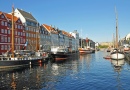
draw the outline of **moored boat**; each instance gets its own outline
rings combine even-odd
[[[115,49],[111,52],[110,56],[111,54],[111,59],[118,59],[116,60],[120,59],[124,59],[125,58],[125,54],[120,50],[119,49]]]
[[[53,58],[55,61],[59,61],[66,60],[68,58],[69,54],[68,48],[63,47],[65,48],[61,47],[52,46],[51,49],[51,54]]]
[[[118,41],[118,24],[117,11],[116,13],[116,45],[114,45],[115,47],[112,51],[110,55],[111,55],[111,59],[116,59],[116,60],[120,59],[124,59],[125,57],[125,56],[124,52],[120,49],[119,50]],[[115,9],[116,9],[116,8],[115,7]]]
[[[79,48],[79,53],[82,54],[87,54],[92,53],[92,50],[91,49]]]
[[[32,51],[26,50],[17,50],[19,51],[15,51],[14,56],[13,58],[12,55],[12,54],[5,53],[7,54],[5,54],[0,56],[0,68],[5,68],[16,67],[25,66],[26,65],[39,63],[40,60],[42,60],[42,57],[40,57],[34,56],[36,55],[31,52]]]

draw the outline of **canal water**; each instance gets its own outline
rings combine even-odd
[[[19,68],[2,70],[0,72],[0,90],[130,90],[130,66],[129,61],[125,60],[116,61],[108,60],[104,59],[103,57],[107,55],[108,53],[104,51],[99,51],[92,54],[82,55],[76,55],[64,62],[57,62],[59,63],[48,61],[48,62],[44,64],[40,64],[35,66],[31,66]]]

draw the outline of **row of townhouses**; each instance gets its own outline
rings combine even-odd
[[[78,51],[79,43],[79,34],[76,29],[72,32],[67,32],[54,27],[49,25],[43,24],[40,25],[38,21],[35,19],[31,13],[16,8],[14,11],[14,16],[11,14],[13,13],[7,13],[0,11],[0,50],[1,54],[4,53],[11,48],[12,30],[12,17],[15,17],[14,18],[14,33],[15,41],[14,39],[15,45],[15,50],[18,50],[25,49],[23,48],[26,42],[27,47],[26,48],[28,50],[32,50],[36,51],[37,50],[41,50],[50,51],[50,47],[53,46],[67,47],[71,47],[72,49],[72,51]]]

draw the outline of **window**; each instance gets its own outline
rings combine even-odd
[[[6,44],[4,48],[5,48],[6,51],[7,49],[7,45]]]
[[[18,44],[20,44],[20,38],[18,38]]]
[[[1,15],[1,18],[4,18],[4,15]]]
[[[7,30],[5,28],[5,34],[7,34]]]
[[[1,42],[4,42],[4,38],[5,37],[1,36]]]
[[[8,49],[10,49],[10,45],[8,45]]]
[[[18,29],[20,29],[20,25],[18,25]]]
[[[1,25],[4,26],[4,21],[1,21]]]
[[[15,35],[17,35],[17,31],[15,31]]]
[[[23,33],[21,31],[21,36],[23,36]]]
[[[18,32],[19,37],[20,36],[20,32]]]
[[[5,22],[5,26],[7,26],[7,22]]]
[[[20,20],[18,20],[18,23],[20,23]]]
[[[23,29],[23,26],[21,26],[21,29]]]
[[[15,24],[15,28],[17,28],[17,24]]]
[[[4,29],[1,29],[1,33],[4,33]]]
[[[8,42],[10,42],[10,37],[8,37]]]
[[[8,30],[8,34],[10,34],[10,30]]]
[[[28,27],[26,27],[26,30],[28,30]]]
[[[17,43],[17,38],[15,38],[15,43]]]
[[[4,50],[4,45],[1,45],[1,50]]]
[[[7,37],[4,37],[5,41],[6,43],[7,41]]]
[[[29,36],[27,32],[26,34],[27,38]]]

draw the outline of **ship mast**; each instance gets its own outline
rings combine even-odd
[[[118,48],[118,18],[116,8],[115,6],[116,19],[116,48]]]
[[[14,58],[14,6],[12,6],[12,58]]]
[[[38,40],[39,34],[39,24],[37,22],[36,34],[36,53],[39,49],[39,38]]]

